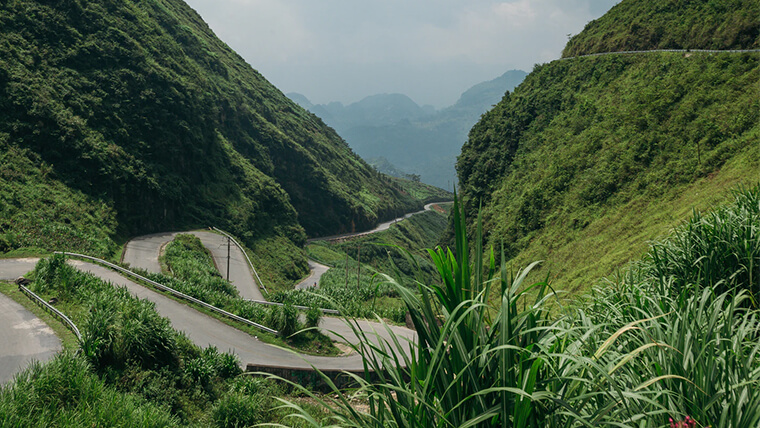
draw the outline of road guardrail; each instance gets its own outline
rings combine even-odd
[[[26,295],[33,301],[39,305],[44,309],[48,310],[52,314],[60,319],[63,323],[67,325],[77,337],[80,342],[82,341],[82,337],[78,329],[71,319],[47,302],[38,296],[22,284],[18,284],[19,290]]]

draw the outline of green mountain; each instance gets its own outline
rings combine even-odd
[[[600,277],[613,274],[616,268],[645,252],[647,241],[660,236],[688,215],[693,208],[703,209],[730,198],[726,191],[737,183],[753,184],[760,180],[760,53],[684,53],[617,54],[555,61],[537,67],[514,92],[509,94],[472,129],[456,165],[469,218],[476,217],[480,204],[491,244],[504,245],[516,268],[535,260],[545,260],[544,266],[560,289],[586,289]],[[747,30],[745,17],[757,17],[758,1],[661,1],[625,0],[568,42],[565,56],[607,51],[675,47],[722,49],[749,49],[757,46],[757,27]],[[717,29],[710,42],[692,35],[701,33],[705,27]],[[641,38],[641,33],[659,36]]]
[[[306,234],[317,236],[361,229],[421,205],[360,159],[332,129],[290,100],[214,35],[198,14],[180,0],[66,0],[54,1],[8,0],[0,9],[0,217],[0,252],[27,246],[108,254],[116,250],[115,242],[136,234],[216,225],[240,235],[250,246],[273,241],[292,248],[283,262],[295,277],[305,270],[305,260],[294,247],[303,244]]]

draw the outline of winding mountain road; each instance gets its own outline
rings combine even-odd
[[[308,356],[265,343],[252,336],[184,304],[132,281],[114,271],[96,264],[70,259],[70,264],[81,270],[91,273],[118,286],[126,287],[134,296],[154,302],[159,314],[169,319],[175,329],[182,331],[198,346],[216,346],[219,350],[234,352],[244,365],[283,367],[299,369],[341,370],[358,371],[364,369],[362,357],[357,354],[340,357]],[[226,236],[204,231],[159,233],[135,238],[127,243],[123,261],[151,272],[160,272],[159,255],[163,246],[180,233],[193,233],[210,250],[221,273],[226,276],[227,256],[229,250],[229,277],[244,299],[264,300],[241,250],[235,245],[229,245]],[[0,321],[6,325],[19,326],[16,339],[0,335],[0,340],[13,346],[5,346],[0,354],[0,382],[4,382],[25,366],[31,358],[42,360],[49,358],[61,349],[60,342],[48,327],[32,314],[20,311],[4,296],[0,295]],[[323,316],[320,327],[335,340],[357,343],[358,339],[343,319]],[[38,259],[0,259],[0,279],[14,279],[33,269]],[[372,340],[377,343],[378,338],[391,339],[384,325],[376,322],[357,320],[357,325]],[[329,267],[310,261],[313,274],[299,285],[313,285]],[[343,238],[368,234],[388,229],[394,223],[431,208],[429,203],[424,210],[381,224],[372,231],[340,236]],[[416,340],[416,332],[405,327],[389,326],[396,336],[411,341]],[[36,343],[43,345],[39,350]],[[402,347],[407,347],[402,339]]]

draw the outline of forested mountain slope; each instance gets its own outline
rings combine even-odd
[[[645,251],[647,241],[655,238],[687,216],[693,207],[703,208],[729,197],[726,190],[737,183],[755,184],[760,178],[760,54],[655,53],[630,55],[613,55],[556,61],[536,67],[514,93],[510,93],[472,129],[457,163],[461,189],[471,219],[482,203],[485,226],[494,245],[504,245],[517,267],[541,258],[560,289],[585,289],[598,277],[613,274],[615,269]],[[730,2],[735,8],[710,8],[693,6],[704,2],[624,0],[567,44],[566,55],[618,49],[650,49],[673,46],[638,41],[638,16],[653,16],[648,22],[657,23],[677,14],[696,28],[700,22],[732,22],[733,17],[757,13],[757,1]],[[589,45],[603,24],[607,41],[612,36],[630,43],[569,52],[572,46]],[[687,45],[691,48],[752,48],[757,42],[752,38],[727,37],[723,45],[714,40],[707,46]],[[678,26],[663,26],[657,30],[661,40],[676,39],[689,32]],[[744,30],[724,28],[724,34],[744,34]],[[697,9],[703,13],[693,20],[689,14]]]
[[[334,131],[287,98],[211,32],[200,16],[180,0],[61,0],[53,1],[9,0],[0,10],[0,251],[28,245],[106,253],[114,248],[114,237],[211,225],[230,229],[251,243],[270,238],[301,245],[306,235],[332,234],[367,227],[381,220],[422,205],[394,187],[357,156]]]

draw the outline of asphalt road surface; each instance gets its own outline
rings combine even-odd
[[[212,345],[223,351],[233,352],[239,357],[242,364],[269,365],[298,368],[308,368],[312,365],[323,370],[361,370],[363,366],[360,355],[353,355],[345,357],[327,357],[305,356],[265,343],[250,335],[202,313],[187,305],[137,284],[132,281],[109,269],[90,263],[74,260],[69,262],[79,269],[89,272],[116,285],[125,287],[135,296],[155,303],[157,312],[170,320],[174,328],[185,333],[196,344],[203,347]]]
[[[51,358],[62,349],[61,341],[54,333],[52,329],[36,316],[22,306],[3,294],[0,294],[0,323],[3,327],[0,332],[0,385],[12,379],[14,375],[24,369],[32,360],[45,361]],[[16,259],[14,260],[0,260],[0,279],[7,280],[13,280],[33,269],[37,259]]]
[[[326,273],[329,268],[328,266],[319,263],[313,260],[309,259],[308,263],[310,270],[310,275],[305,279],[299,283],[295,285],[295,289],[306,289],[311,288],[317,286],[323,274]]]
[[[154,273],[162,273],[158,259],[162,247],[171,241],[180,233],[190,233],[198,237],[206,248],[210,250],[217,268],[223,277],[227,278],[227,271],[228,241],[226,237],[216,233],[201,231],[191,232],[173,232],[153,234],[134,238],[127,243],[124,255],[123,261],[133,267],[138,267]],[[229,244],[230,264],[229,280],[239,291],[241,297],[245,299],[265,300],[255,280],[243,252],[233,243]]]

